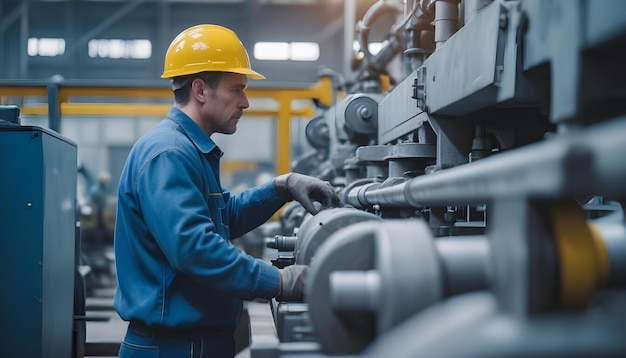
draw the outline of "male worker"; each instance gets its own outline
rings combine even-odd
[[[119,352],[119,357],[232,357],[234,353],[234,329],[240,317],[243,300],[259,298],[293,301],[302,300],[303,283],[307,270],[306,266],[289,266],[281,270],[261,260],[251,257],[231,244],[229,240],[242,235],[263,223],[288,201],[295,199],[315,215],[314,200],[326,206],[336,206],[340,201],[331,186],[319,179],[294,173],[282,175],[266,183],[234,195],[220,187],[219,161],[223,153],[210,137],[214,133],[233,134],[243,111],[250,105],[245,93],[248,78],[259,79],[265,78],[251,69],[247,52],[234,32],[224,27],[213,25],[198,25],[185,30],[176,37],[167,50],[162,77],[171,79],[175,102],[165,119],[138,140],[131,151],[120,178],[117,217],[115,229],[115,249],[118,283],[114,304],[119,315],[129,326]]]

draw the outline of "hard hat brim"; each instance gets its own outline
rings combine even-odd
[[[267,79],[263,75],[251,69],[241,68],[236,69],[228,69],[221,71],[214,71],[217,72],[224,72],[237,73],[246,75],[250,79],[260,80]],[[197,73],[198,72],[192,71],[187,72],[177,70],[179,71],[165,71],[161,76],[161,78],[169,78],[169,79],[182,76],[189,75]]]

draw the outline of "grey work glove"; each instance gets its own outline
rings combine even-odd
[[[304,285],[308,270],[308,265],[291,265],[279,270],[279,285],[276,300],[281,301],[302,302],[303,300]]]
[[[275,181],[275,186],[277,191],[280,196],[287,200],[297,200],[307,211],[313,215],[317,214],[318,211],[312,202],[316,201],[327,207],[336,207],[341,205],[341,202],[333,187],[329,183],[317,178],[297,173],[289,173],[277,177]]]

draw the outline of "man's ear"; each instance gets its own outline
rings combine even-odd
[[[192,81],[191,86],[191,96],[192,96],[198,101],[203,103],[205,100],[204,92],[207,88],[206,84],[205,83],[202,79],[198,78],[197,78]]]

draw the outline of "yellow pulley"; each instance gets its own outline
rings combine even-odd
[[[555,204],[552,210],[552,221],[560,264],[561,304],[564,309],[580,309],[586,307],[596,289],[606,283],[609,268],[608,253],[603,241],[599,230],[592,225],[588,224],[583,210],[577,203],[562,201]]]

